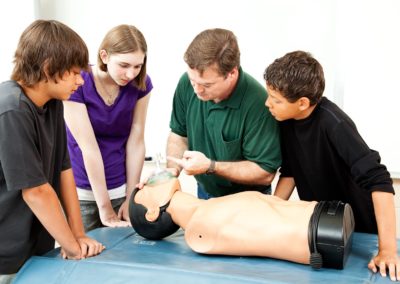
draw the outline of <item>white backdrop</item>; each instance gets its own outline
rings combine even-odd
[[[204,29],[218,27],[230,29],[238,36],[243,68],[263,84],[263,71],[274,59],[290,51],[301,49],[311,52],[323,65],[326,77],[326,95],[352,116],[361,133],[371,147],[379,150],[390,171],[395,174],[400,174],[400,136],[396,131],[399,115],[399,95],[395,85],[398,80],[400,58],[395,39],[399,35],[400,19],[400,3],[395,0],[358,1],[270,0],[204,0],[200,1],[164,0],[116,0],[112,1],[98,0],[12,0],[15,7],[1,10],[6,19],[1,22],[0,30],[2,39],[8,43],[1,51],[0,80],[9,77],[11,57],[20,33],[33,17],[60,20],[75,29],[88,44],[92,64],[96,62],[96,51],[105,33],[113,26],[124,23],[134,25],[142,31],[148,43],[148,72],[153,81],[154,87],[150,103],[146,128],[147,157],[159,152],[164,153],[174,89],[179,78],[186,68],[183,58],[184,51],[193,38]],[[20,10],[21,2],[30,2],[33,12],[22,19]]]

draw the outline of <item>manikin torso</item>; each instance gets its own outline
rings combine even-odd
[[[273,196],[269,196],[258,192],[248,191],[208,200],[199,204],[186,226],[185,231],[185,238],[189,246],[195,251],[201,253],[246,256],[261,256],[282,259],[308,264],[309,260],[308,230],[309,222],[316,203],[299,201],[288,202]]]
[[[185,230],[185,239],[189,247],[198,253],[245,256],[253,256],[268,257],[287,260],[300,263],[309,264],[308,228],[311,215],[317,202],[299,201],[286,201],[274,196],[267,195],[254,191],[248,191],[207,200],[201,200],[189,194],[180,191],[179,181],[175,178],[163,184],[143,187],[150,190],[140,190],[134,200],[148,208],[159,208],[171,200],[167,212],[171,214],[173,221]]]

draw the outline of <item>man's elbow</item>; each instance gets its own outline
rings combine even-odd
[[[274,179],[275,175],[275,173],[273,173],[265,172],[265,173],[262,179],[262,184],[265,185],[270,185]]]

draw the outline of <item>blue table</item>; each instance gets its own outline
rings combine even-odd
[[[377,251],[377,235],[355,233],[353,240],[353,246],[352,251],[343,270],[339,270],[323,268],[316,271],[309,266],[267,258],[200,255],[192,251],[186,244],[181,230],[162,241],[152,241],[144,239],[135,233],[132,228],[99,228],[88,234],[101,242],[108,248],[100,255],[80,261],[64,260],[60,257],[59,249],[55,249],[44,256],[36,256],[31,258],[18,273],[14,283],[27,283],[31,284],[40,283],[132,283],[185,283],[189,284],[204,283],[344,283],[393,283],[387,278],[383,278],[378,274],[371,273],[367,268],[368,261]]]

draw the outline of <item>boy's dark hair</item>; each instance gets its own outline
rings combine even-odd
[[[313,58],[311,54],[303,51],[295,51],[286,54],[282,57],[277,59],[267,67],[264,73],[264,78],[268,86],[274,90],[279,91],[288,101],[292,103],[303,97],[309,98],[311,106],[317,104],[324,93],[325,83],[323,68],[317,60]]]
[[[218,66],[218,71],[222,76],[226,76],[235,67],[240,67],[240,51],[236,37],[231,31],[223,29],[218,28],[214,29],[209,29],[202,32],[196,36],[187,49],[184,55],[184,59],[185,61],[191,69],[196,69],[201,74],[203,74],[204,70],[214,64]]]
[[[145,55],[143,64],[141,70],[134,80],[138,89],[145,91],[146,89],[146,82],[147,44],[145,38],[141,32],[135,26],[123,24],[115,27],[108,31],[99,47],[97,58],[97,63],[99,67],[102,71],[107,71],[107,64],[104,64],[100,56],[100,51],[105,50],[109,55],[116,54],[122,54],[134,52],[138,51],[142,51]]]
[[[57,82],[57,76],[60,78],[65,72],[70,70],[75,67],[82,69],[87,69],[89,60],[88,50],[86,45],[80,36],[74,31],[63,23],[53,20],[36,20],[25,29],[20,38],[14,57],[14,68],[11,77],[12,80],[19,81],[25,86],[30,87],[43,80],[47,81],[50,79]]]

